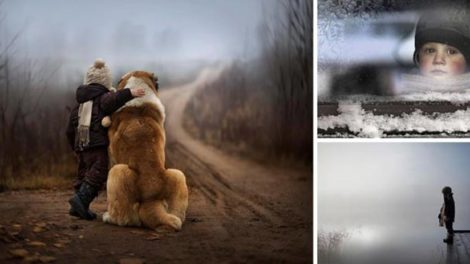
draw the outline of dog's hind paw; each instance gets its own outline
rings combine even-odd
[[[167,224],[171,227],[176,231],[180,231],[182,227],[182,223],[181,219],[174,215],[171,215],[170,213],[168,220],[169,220]]]
[[[155,228],[155,231],[158,233],[167,233],[171,232],[180,231],[182,228],[182,222],[177,216],[170,214],[169,214],[166,219],[166,221],[161,223],[160,225]]]
[[[107,223],[111,223],[111,215],[110,217],[109,212],[105,212],[102,217],[103,222]]]

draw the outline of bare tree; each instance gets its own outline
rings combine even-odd
[[[289,153],[295,152],[310,153],[307,149],[301,150],[303,145],[311,149],[311,142],[313,138],[312,122],[313,100],[313,2],[308,0],[281,1],[281,13],[276,21],[265,21],[265,28],[270,33],[264,35],[265,48],[263,58],[264,64],[269,66],[265,74],[270,80],[267,86],[273,88],[271,93],[273,100],[273,111],[277,114],[272,125],[277,130],[275,142],[279,150]]]
[[[55,83],[57,73],[61,65],[60,61],[56,62],[33,60],[21,55],[15,46],[17,40],[21,35],[21,31],[12,36],[7,35],[0,38],[0,190],[4,189],[8,180],[22,178],[43,173],[50,175],[55,168],[64,167],[63,158],[70,157],[64,133],[65,126],[68,113],[64,110],[70,94],[57,92],[63,83]]]
[[[194,97],[187,110],[187,114],[192,116],[192,125],[199,128],[198,135],[204,139],[221,143],[230,142],[240,147],[247,146],[252,149],[275,156],[291,156],[308,162],[312,161],[313,130],[313,1],[309,0],[280,1],[275,19],[270,19],[269,15],[265,14],[266,20],[259,26],[260,40],[263,45],[262,53],[259,58],[246,62],[236,62],[222,73],[220,79],[209,85]],[[209,104],[211,111],[206,111]]]

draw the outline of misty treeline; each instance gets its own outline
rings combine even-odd
[[[266,15],[259,29],[259,40],[262,44],[261,56],[253,60],[235,62],[224,70],[216,81],[199,90],[186,109],[187,118],[186,127],[200,138],[213,144],[243,152],[256,154],[271,158],[284,158],[300,160],[308,164],[312,162],[313,130],[313,44],[312,40],[313,28],[313,0],[279,1],[279,13],[272,17]]]
[[[17,39],[22,36],[20,31],[13,34],[4,33],[0,38],[0,191],[11,186],[13,182],[28,178],[49,177],[53,175],[71,175],[74,161],[64,136],[65,123],[68,119],[68,112],[66,106],[71,104],[70,100],[73,99],[73,89],[67,90],[63,86],[76,87],[80,81],[78,77],[76,80],[60,78],[60,60],[32,60],[17,47]]]
[[[47,62],[37,63],[26,58],[18,59],[19,55],[14,50],[14,45],[6,49],[2,42],[2,52],[0,56],[0,178],[0,189],[7,187],[9,181],[17,181],[22,178],[33,177],[41,177],[62,174],[70,174],[73,158],[65,139],[64,123],[68,121],[68,112],[65,105],[70,105],[70,101],[64,100],[66,98],[73,98],[71,90],[69,95],[61,86],[65,84],[57,79],[57,74],[60,64],[56,62]],[[13,44],[7,42],[6,45]]]
[[[324,263],[336,263],[340,261],[340,253],[341,247],[344,243],[350,236],[350,234],[346,232],[328,232],[320,231],[318,235],[318,241],[317,239],[318,247],[318,258],[319,262]]]

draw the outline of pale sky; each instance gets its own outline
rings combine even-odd
[[[228,1],[222,0],[200,0],[182,1],[144,0],[140,1],[122,0],[118,1],[108,0],[93,1],[87,0],[78,1],[66,0],[5,0],[0,5],[0,14],[4,18],[0,23],[1,36],[10,36],[20,31],[20,38],[15,46],[20,52],[34,58],[38,56],[43,58],[54,57],[88,64],[99,56],[111,62],[150,61],[159,62],[189,60],[223,60],[243,56],[253,56],[258,51],[258,27],[264,14],[268,14],[271,7],[275,6],[277,1],[247,0]]]
[[[470,219],[470,208],[463,202],[470,200],[470,163],[468,159],[470,155],[470,143],[395,143],[318,143],[318,194],[319,216],[320,222],[324,223],[332,221],[347,222],[359,214],[363,215],[364,219],[371,220],[372,218],[389,217],[394,211],[398,215],[404,215],[409,214],[409,222],[413,219],[419,219],[419,215],[432,215],[429,219],[433,220],[442,202],[441,190],[445,185],[452,186],[458,209],[458,217],[465,219]],[[460,219],[459,224],[465,224]]]

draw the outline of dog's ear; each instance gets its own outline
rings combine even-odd
[[[156,90],[158,91],[159,89],[158,77],[153,73],[151,75],[154,83],[155,85]]]
[[[124,74],[119,81],[117,86],[119,87],[122,81],[123,81],[133,74],[135,72],[127,72],[129,73]]]
[[[121,86],[122,81],[123,83],[124,78],[122,77],[118,82],[117,86],[116,87],[118,88],[116,88],[118,91]]]

